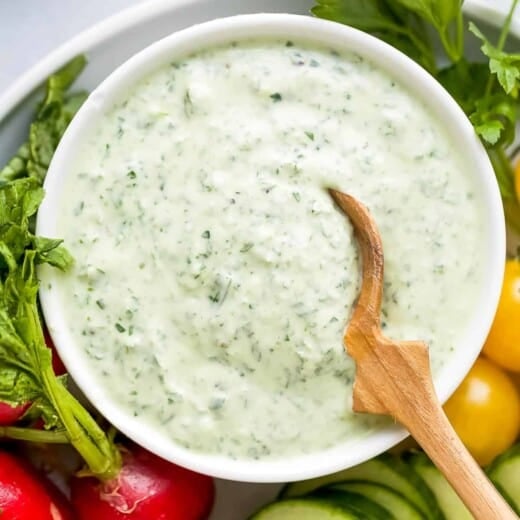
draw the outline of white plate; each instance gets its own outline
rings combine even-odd
[[[305,14],[314,3],[310,0],[151,0],[127,10],[100,23],[61,46],[18,79],[0,98],[0,164],[4,164],[26,137],[27,127],[33,113],[35,103],[41,93],[39,89],[45,78],[76,54],[87,53],[90,62],[75,87],[92,89],[117,66],[138,50],[158,39],[174,31],[196,23],[228,15],[258,12],[287,12]],[[279,484],[249,484],[219,480],[217,484],[217,502],[210,520],[243,520],[254,510],[274,497],[280,488]],[[468,0],[465,4],[466,11],[478,18],[499,25],[509,5],[509,0]],[[520,37],[520,12],[513,24],[512,31]],[[476,53],[478,46],[477,40],[468,37],[468,43]]]

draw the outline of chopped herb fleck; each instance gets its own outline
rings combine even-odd
[[[274,102],[278,102],[282,101],[282,96],[281,94],[277,92],[270,95],[270,97]]]
[[[192,116],[194,111],[193,104],[189,90],[187,89],[185,93],[183,101],[184,107],[184,112],[187,118],[188,118]]]
[[[132,179],[136,179],[136,175],[137,176],[135,171],[134,170],[130,170],[127,174],[127,176],[128,178],[134,180]]]
[[[118,332],[122,333],[126,331],[126,328],[121,325],[120,323],[116,323],[115,325],[115,329],[116,328]]]
[[[240,250],[241,253],[244,253],[250,250],[254,245],[254,243],[250,242],[248,242],[244,244]]]
[[[211,238],[211,234],[209,230],[205,230],[202,234],[201,237],[207,239]]]
[[[314,141],[315,135],[314,137],[314,133],[309,131],[306,131],[304,132],[307,137],[312,141]]]

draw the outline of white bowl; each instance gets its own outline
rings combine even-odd
[[[467,333],[448,362],[434,380],[440,400],[444,402],[460,383],[478,355],[487,334],[496,308],[502,281],[505,246],[504,218],[498,188],[490,162],[469,121],[450,95],[417,64],[390,46],[362,32],[334,23],[297,15],[259,14],[219,19],[183,30],[159,41],[132,57],[105,80],[91,95],[72,122],[58,147],[45,182],[46,196],[38,214],[37,234],[56,237],[59,201],[63,195],[63,187],[75,146],[83,134],[93,127],[104,108],[111,106],[125,89],[163,64],[201,49],[227,42],[256,37],[276,37],[309,41],[359,53],[393,75],[445,123],[446,130],[458,143],[464,164],[477,177],[485,204],[482,208],[487,226],[481,233],[487,245],[488,257],[483,260],[487,276],[482,287],[478,307]],[[397,425],[377,431],[356,443],[349,442],[317,453],[267,461],[232,460],[227,457],[195,453],[157,435],[153,428],[126,414],[107,397],[91,373],[76,360],[80,358],[80,349],[74,342],[61,309],[61,303],[55,292],[47,290],[47,285],[60,283],[53,269],[42,268],[40,272],[42,287],[40,293],[45,318],[59,353],[76,383],[98,410],[123,433],[146,448],[164,458],[200,472],[227,479],[256,482],[279,482],[309,478],[333,472],[362,462],[393,446],[408,434]]]

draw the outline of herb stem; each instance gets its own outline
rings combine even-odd
[[[457,16],[456,21],[456,45],[457,45],[459,60],[464,54],[464,29],[465,31],[464,22],[464,18],[462,10],[460,10]]]
[[[492,147],[487,147],[487,151],[497,178],[500,189],[501,195],[504,201],[510,199],[515,199],[514,174],[510,158],[507,155],[505,149],[501,146],[496,146]]]
[[[0,438],[48,444],[68,444],[69,440],[65,430],[42,430],[31,428],[27,428],[8,426],[10,427],[0,427]]]
[[[115,445],[105,434],[92,417],[57,378],[52,367],[51,351],[46,347],[36,301],[39,284],[34,269],[34,259],[35,251],[26,251],[22,268],[22,277],[28,289],[21,297],[18,314],[23,321],[26,329],[32,331],[31,336],[23,338],[31,352],[35,365],[37,376],[43,389],[44,394],[52,405],[66,430],[66,435],[70,442],[84,459],[91,473],[101,480],[107,480],[116,476],[121,466],[121,457],[119,451]]]
[[[56,378],[50,363],[44,363],[41,369],[41,381],[46,394],[56,411],[66,430],[67,438],[84,459],[93,475],[102,480],[109,480],[117,475],[121,466],[121,458],[118,450],[114,443],[110,441],[96,422],[82,406]],[[34,325],[40,329],[40,341],[44,342],[38,315],[34,313],[35,306],[26,310],[32,314],[32,319],[38,322]]]
[[[497,47],[499,51],[502,51],[504,47],[508,37],[511,23],[512,22],[512,18],[516,9],[519,0],[513,0],[511,7],[505,20],[497,43]]]

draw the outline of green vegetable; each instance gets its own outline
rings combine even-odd
[[[361,495],[369,499],[383,507],[394,517],[399,520],[424,520],[424,515],[409,501],[403,496],[390,487],[384,485],[361,481],[349,481],[330,485],[329,488],[333,490],[347,491]]]
[[[21,146],[15,155],[0,172],[0,184],[22,177],[32,176],[42,183],[55,150],[68,124],[87,96],[85,92],[68,95],[66,91],[86,65],[86,60],[84,56],[78,56],[71,61],[48,79],[45,98],[39,105],[35,118],[30,127],[28,141]]]
[[[400,457],[387,453],[354,467],[323,477],[287,484],[282,490],[277,501],[261,508],[250,520],[293,519],[308,518],[313,520],[342,518],[337,506],[342,506],[357,518],[411,520],[434,518],[441,520],[469,520],[473,517],[446,479],[423,451],[403,452]],[[520,444],[517,444],[495,459],[486,471],[492,481],[518,515],[520,511]]]
[[[32,420],[41,417],[46,429],[41,431],[30,428],[8,427],[0,429],[0,435],[16,439],[40,442],[70,442],[84,458],[92,473],[103,480],[116,475],[121,464],[119,451],[91,416],[67,389],[67,377],[54,375],[52,364],[52,353],[45,343],[37,300],[39,285],[35,270],[38,264],[46,264],[65,271],[72,263],[72,259],[59,240],[35,236],[33,232],[33,218],[44,196],[41,185],[58,142],[77,109],[85,98],[85,93],[69,95],[65,92],[85,65],[85,57],[77,57],[48,79],[45,98],[38,108],[35,120],[31,125],[28,140],[0,172],[0,399],[10,404],[33,403],[25,416]]]
[[[360,517],[358,513],[345,506],[342,504],[332,503],[325,499],[315,498],[301,498],[281,501],[270,504],[249,518],[249,520],[359,520],[366,517]]]
[[[516,513],[520,515],[520,444],[516,444],[508,450],[496,458],[489,466],[486,471],[490,479],[510,504]]]
[[[473,517],[451,486],[442,474],[431,461],[425,453],[421,452],[412,452],[404,455],[405,460],[418,475],[423,479],[434,494],[437,501],[447,520],[472,520]]]
[[[514,191],[514,174],[507,151],[514,139],[518,114],[520,82],[520,54],[506,52],[504,48],[518,0],[513,1],[496,46],[492,44],[473,22],[469,24],[469,31],[482,42],[481,51],[488,63],[468,61],[464,53],[465,22],[463,17],[461,0],[317,0],[317,5],[311,10],[316,16],[353,26],[380,38],[402,51],[420,64],[442,84],[460,105],[469,118],[487,150],[494,168],[501,193],[508,224],[520,232],[520,206]],[[436,57],[436,43],[440,44],[448,61],[447,65]],[[428,34],[433,34],[438,42],[429,40]]]
[[[308,495],[323,487],[334,488],[339,484],[345,484],[349,482],[357,482],[361,481],[388,487],[404,498],[418,510],[425,519],[436,520],[444,520],[444,517],[437,504],[434,495],[422,479],[412,471],[410,467],[397,457],[386,453],[357,466],[332,474],[323,477],[291,483],[285,486],[280,493],[280,498],[290,498]]]

